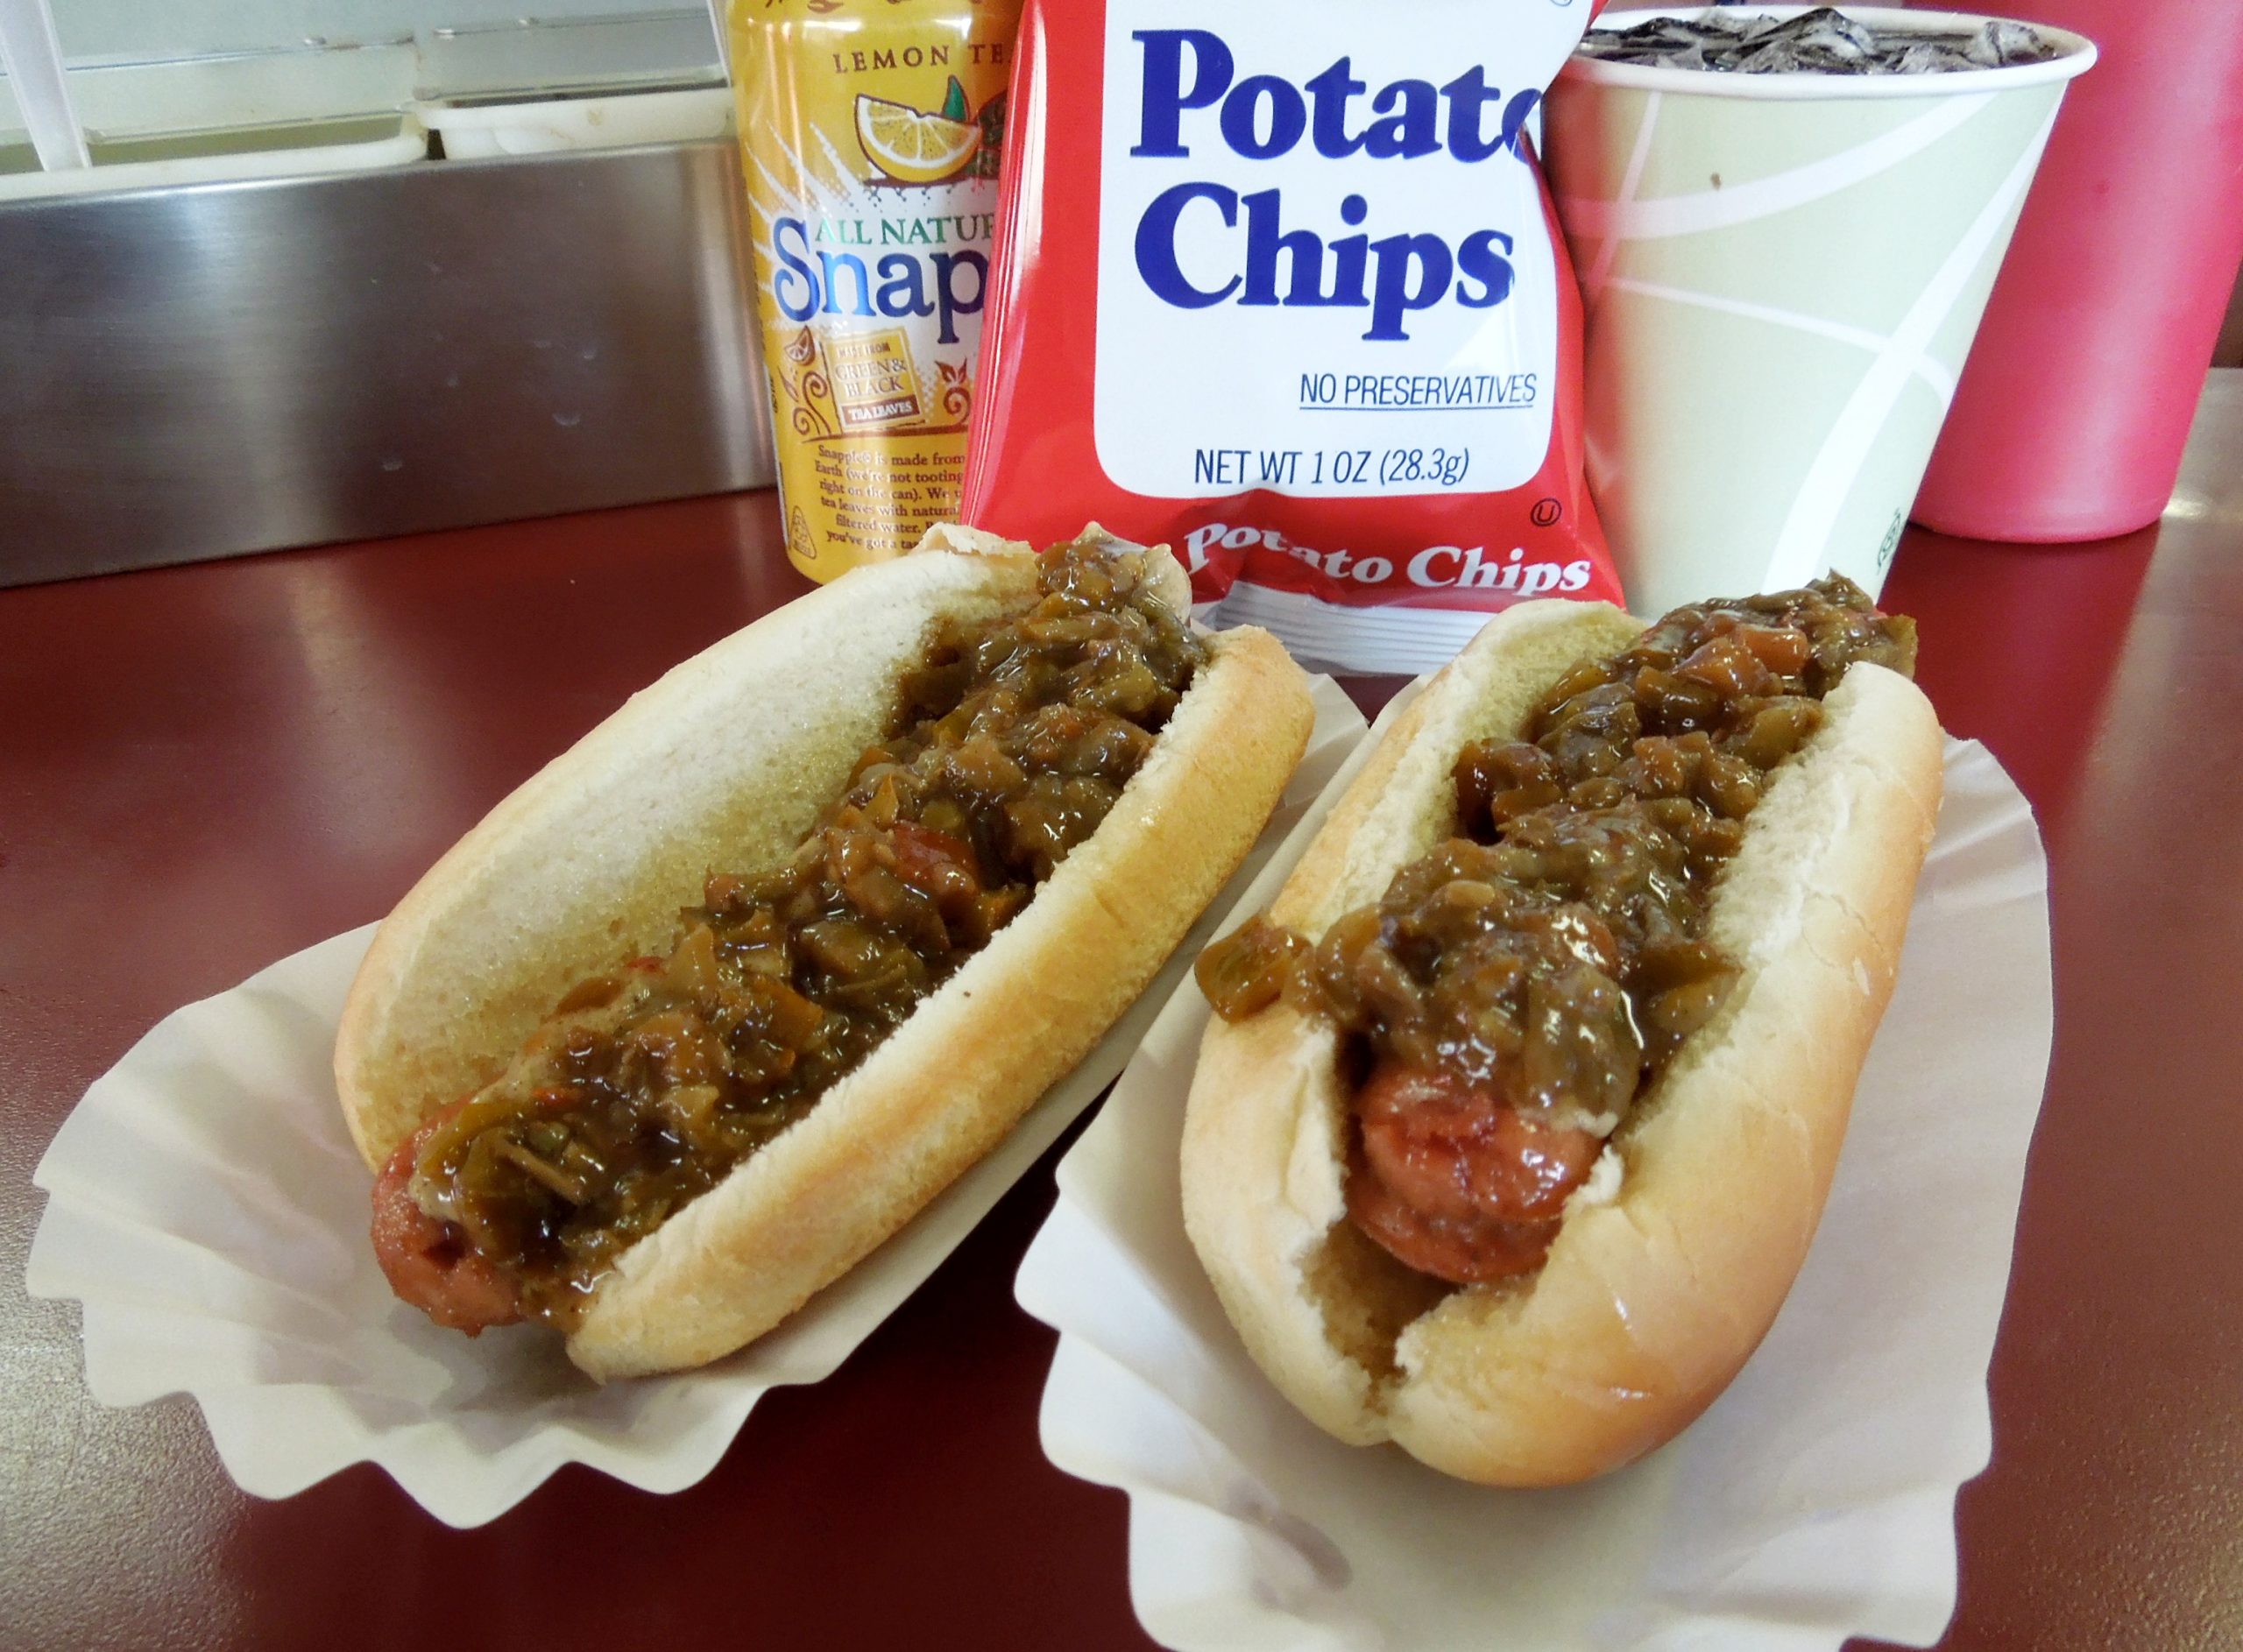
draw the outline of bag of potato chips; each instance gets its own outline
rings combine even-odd
[[[1579,296],[1533,149],[1539,97],[1586,26],[1591,0],[1290,0],[1284,6],[1201,0],[1027,0],[1016,60],[1008,158],[964,488],[964,520],[1040,543],[1069,537],[1089,518],[1131,539],[1171,544],[1190,567],[1201,618],[1267,626],[1305,660],[1341,671],[1417,672],[1441,664],[1497,610],[1531,596],[1621,599],[1582,477]]]

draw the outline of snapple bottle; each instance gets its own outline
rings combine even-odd
[[[817,581],[909,551],[930,524],[956,519],[994,220],[1008,85],[1021,0],[731,0],[731,54],[788,553],[796,568]]]

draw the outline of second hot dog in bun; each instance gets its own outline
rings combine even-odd
[[[1204,954],[1199,977],[1215,1006],[1190,1096],[1182,1162],[1186,1228],[1244,1344],[1280,1389],[1321,1428],[1352,1444],[1392,1440],[1440,1470],[1485,1483],[1529,1486],[1582,1479],[1631,1460],[1676,1434],[1719,1394],[1767,1331],[1807,1252],[1835,1167],[1856,1079],[1887,998],[1941,791],[1941,732],[1913,681],[1914,631],[1836,578],[1803,591],[1678,611],[1649,629],[1608,605],[1529,602],[1495,619],[1394,724],[1268,912]]]
[[[910,557],[853,571],[681,665],[507,798],[434,867],[381,927],[344,1009],[336,1077],[349,1124],[378,1180],[373,1239],[399,1295],[459,1330],[534,1318],[567,1333],[570,1357],[604,1379],[704,1363],[761,1334],[859,1260],[992,1147],[1136,998],[1255,841],[1300,754],[1313,718],[1305,676],[1264,632],[1193,633],[1183,570],[1165,551],[1124,545],[1096,531],[1042,554],[982,534],[940,528]]]

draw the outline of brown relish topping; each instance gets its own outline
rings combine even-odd
[[[411,1197],[443,1238],[426,1248],[454,1275],[462,1253],[513,1283],[520,1314],[568,1328],[614,1258],[797,1120],[1029,902],[1037,885],[1097,829],[1148,753],[1204,658],[1203,646],[1154,592],[1149,552],[1088,541],[1043,553],[1037,597],[998,618],[939,626],[920,666],[907,676],[889,734],[861,754],[844,793],[785,865],[748,874],[713,872],[669,950],[581,984],[564,997],[513,1077],[428,1126],[413,1145]]]
[[[1914,622],[1880,614],[1856,585],[1835,575],[1804,590],[1678,608],[1619,653],[1578,667],[1548,691],[1518,740],[1475,742],[1455,760],[1455,835],[1396,874],[1380,901],[1342,915],[1318,942],[1258,916],[1201,955],[1198,979],[1220,1014],[1241,1020],[1283,997],[1339,1024],[1360,1074],[1348,1205],[1357,1224],[1409,1266],[1460,1284],[1510,1276],[1539,1267],[1567,1197],[1588,1175],[1602,1143],[1684,1040],[1716,1013],[1734,981],[1737,967],[1704,938],[1712,890],[1774,770],[1821,727],[1822,699],[1858,661],[1913,672]]]

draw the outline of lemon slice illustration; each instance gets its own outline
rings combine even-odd
[[[979,125],[923,112],[900,103],[860,94],[855,103],[856,132],[864,152],[887,178],[909,185],[931,183],[954,174],[971,159],[983,139]]]

